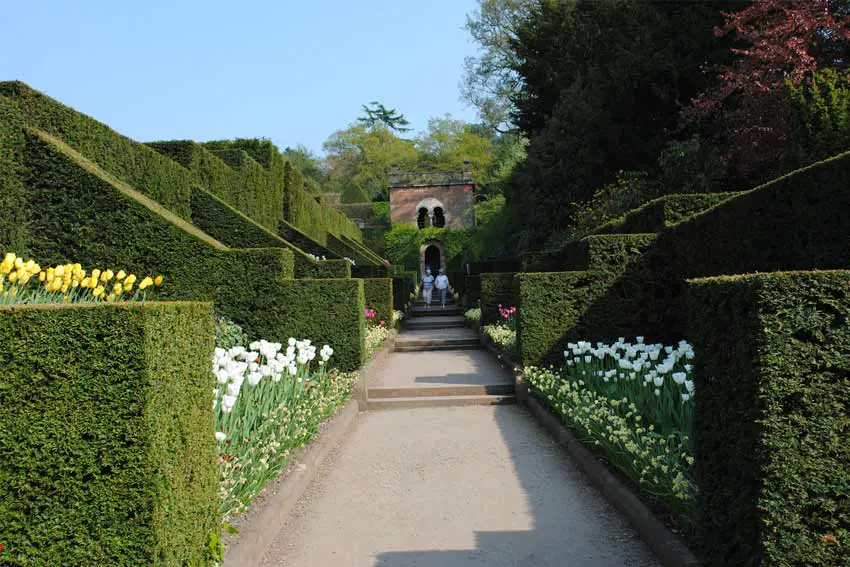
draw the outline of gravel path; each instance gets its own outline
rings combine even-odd
[[[518,406],[425,409],[362,413],[354,431],[326,464],[264,560],[263,566],[321,567],[342,566],[348,567],[573,566],[577,567],[650,566],[659,565],[645,545],[583,477],[552,439]]]

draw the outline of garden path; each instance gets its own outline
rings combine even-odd
[[[368,390],[367,408],[405,410],[362,413],[352,433],[325,463],[261,565],[303,567],[354,566],[358,567],[563,566],[655,566],[659,564],[639,537],[583,476],[555,441],[522,409],[513,404],[513,378],[479,345],[476,334],[454,325],[460,315],[452,312],[448,321],[418,317],[398,337],[395,349]]]

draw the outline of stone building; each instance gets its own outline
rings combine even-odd
[[[390,179],[390,211],[393,225],[408,223],[413,224],[420,229],[431,227],[461,229],[473,227],[475,222],[474,215],[475,187],[468,162],[463,171],[427,173],[403,173],[393,170]],[[426,265],[435,271],[446,266],[445,247],[438,238],[424,241],[420,247],[420,271],[424,272]]]

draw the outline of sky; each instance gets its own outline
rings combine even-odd
[[[19,80],[141,142],[172,139],[206,140],[241,137],[268,137],[281,148],[303,144],[317,153],[328,136],[358,119],[361,105],[376,100],[404,114],[417,132],[425,128],[429,117],[448,115],[473,122],[476,112],[460,100],[458,84],[462,76],[464,56],[475,54],[475,47],[464,27],[466,15],[476,8],[476,0],[271,0],[242,2],[159,0],[146,2],[35,0],[5,3],[0,21],[0,80]]]

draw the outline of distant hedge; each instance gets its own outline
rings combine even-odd
[[[514,273],[488,273],[479,275],[480,283],[481,321],[483,326],[501,320],[498,308],[499,303],[505,307],[516,306],[517,302],[516,290],[514,286]]]
[[[392,276],[393,288],[393,306],[395,310],[406,311],[412,300],[411,295],[415,292],[418,281],[418,272],[409,271],[402,274]]]
[[[393,280],[388,278],[363,279],[365,302],[365,306],[376,311],[375,321],[376,323],[382,320],[386,321],[389,327],[392,320],[393,304]]]
[[[667,195],[651,201],[627,213],[622,217],[606,224],[595,230],[593,234],[655,233],[722,202],[739,193],[710,193],[708,194],[675,194]]]
[[[193,188],[191,197],[192,223],[227,246],[237,248],[276,247],[293,251],[296,278],[345,278],[351,275],[350,264],[343,260],[335,260],[317,261],[307,256],[305,252],[290,242],[267,230],[232,207],[216,196],[199,188]]]
[[[689,334],[697,354],[694,436],[698,485],[697,507],[707,565],[778,565],[837,566],[850,564],[850,381],[850,271],[781,273],[692,280],[689,285]]]
[[[208,556],[210,537],[219,532],[217,451],[211,403],[210,363],[214,344],[214,329],[210,303],[127,303],[121,304],[0,307],[0,368],[0,398],[4,408],[0,415],[0,484],[5,492],[0,502],[0,539],[4,546],[0,563],[22,567],[96,565],[127,566],[211,565]]]

